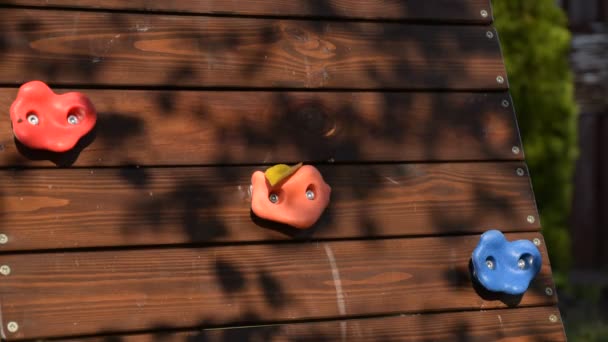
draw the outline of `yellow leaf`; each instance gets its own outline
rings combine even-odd
[[[297,171],[304,163],[298,163],[297,165],[291,166],[283,164],[279,164],[268,168],[265,172],[265,176],[272,187],[280,183],[287,178]]]

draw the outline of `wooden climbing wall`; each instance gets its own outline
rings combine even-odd
[[[489,0],[374,1],[370,0],[280,1],[225,1],[4,0],[0,6],[0,106],[6,109],[5,119],[0,121],[0,234],[4,234],[0,248],[0,333],[7,340],[55,338],[85,341],[283,341],[510,340],[565,340],[539,220],[525,162]],[[47,82],[58,92],[77,90],[88,94],[99,112],[97,127],[70,153],[60,154],[29,150],[14,140],[7,112],[20,84],[34,79]],[[317,165],[333,189],[331,205],[312,229],[303,231],[259,220],[250,212],[250,174],[273,164],[301,162]],[[515,298],[489,294],[471,283],[469,259],[482,231],[499,228],[511,238],[536,240],[543,255],[543,269],[524,296]]]

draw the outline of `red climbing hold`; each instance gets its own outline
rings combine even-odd
[[[21,85],[17,97],[11,106],[10,114],[14,136],[28,148],[48,150],[55,152],[65,152],[73,148],[81,138],[91,131],[95,124],[97,115],[94,107],[90,100],[83,94],[78,92],[71,92],[63,94],[56,94],[44,83],[40,81],[32,81]]]

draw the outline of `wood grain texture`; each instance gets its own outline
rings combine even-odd
[[[512,146],[521,146],[512,107],[504,108],[500,103],[509,98],[507,93],[476,93],[282,92],[84,90],[95,105],[99,116],[96,130],[73,151],[66,154],[43,153],[28,151],[14,141],[10,120],[0,120],[0,166],[35,166],[58,165],[96,166],[139,165],[250,164],[309,161],[376,161],[505,160],[522,159],[524,154],[512,154]],[[17,89],[0,89],[0,107],[8,109],[16,97]],[[56,89],[57,93],[65,93],[71,90]]]
[[[2,38],[0,56],[0,83],[15,85],[34,79],[62,85],[209,87],[388,89],[507,89],[507,82],[497,83],[497,75],[506,76],[497,38],[487,39],[486,33],[492,27],[441,25],[435,26],[392,23],[332,22],[209,17],[61,11],[0,8]]]
[[[365,319],[357,319],[297,324],[287,324],[241,328],[206,330],[172,333],[141,334],[106,337],[70,339],[65,342],[106,342],[110,341],[131,342],[191,342],[196,341],[215,342],[238,341],[266,341],[270,342],[307,341],[327,342],[332,341],[367,341],[371,342],[382,341],[427,341],[446,342],[459,341],[476,342],[499,341],[554,341],[567,341],[561,321],[553,323],[548,319],[552,315],[561,316],[557,307],[540,307],[434,314],[412,315]]]
[[[0,291],[3,320],[18,322],[20,329],[7,338],[30,338],[144,330],[149,329],[242,324],[362,315],[435,311],[503,308],[508,305],[535,306],[554,304],[557,298],[545,294],[545,287],[553,287],[548,257],[542,243],[543,265],[541,271],[522,298],[509,298],[476,291],[471,283],[468,266],[471,253],[479,239],[479,235],[468,236],[317,243],[247,245],[194,248],[178,248],[8,255],[0,255],[0,263],[11,267],[11,275],[0,278]],[[541,238],[539,233],[507,234],[509,240]]]
[[[267,16],[292,17],[313,17],[363,19],[416,20],[454,21],[472,23],[490,23],[492,19],[492,9],[489,0],[464,0],[460,1],[444,0],[409,1],[395,0],[384,1],[368,0],[294,0],[290,1],[272,0],[253,0],[243,1],[209,0],[203,1],[195,0],[177,1],[155,0],[134,0],[129,1],[115,0],[47,0],[43,2],[36,0],[3,0],[4,5],[14,5],[93,9],[176,12],[180,13]],[[481,16],[481,10],[486,10],[487,16]]]
[[[517,169],[526,170],[524,163],[470,163],[346,166],[320,166],[320,170],[332,188],[332,199],[329,207],[315,226],[308,230],[299,230],[259,220],[251,215],[249,188],[251,175],[258,167],[87,169],[33,170],[4,171],[0,173],[0,204],[1,232],[8,236],[10,242],[0,246],[1,251],[12,250],[142,245],[299,239],[359,238],[418,235],[433,235],[481,232],[493,228],[509,231],[535,231],[539,229],[538,219],[532,225],[526,221],[528,215],[538,216],[528,176],[517,176]]]

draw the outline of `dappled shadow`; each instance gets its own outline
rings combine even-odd
[[[75,163],[82,151],[94,141],[97,134],[97,129],[93,128],[90,132],[81,138],[71,150],[64,152],[57,152],[42,150],[31,149],[23,144],[14,137],[14,142],[18,152],[24,157],[30,160],[43,160],[50,161],[57,166],[62,167],[68,167]]]
[[[238,86],[238,80],[264,79],[268,73],[268,87],[276,87],[287,83],[306,88],[332,87],[317,83],[319,70],[325,70],[329,78],[339,78],[342,72],[332,64],[349,63],[368,50],[354,52],[348,50],[360,43],[340,38],[324,21],[269,21],[249,32],[226,28],[218,23],[212,35],[196,25],[198,18],[185,16],[178,32],[155,27],[157,17],[152,15],[123,15],[119,13],[107,13],[108,20],[114,25],[112,30],[104,28],[97,37],[82,29],[80,38],[77,20],[73,32],[65,32],[66,37],[78,36],[79,44],[68,45],[63,54],[79,58],[71,64],[76,68],[88,69],[72,71],[80,78],[94,84],[107,82],[107,71],[114,68],[113,63],[83,63],[79,59],[101,58],[118,62],[124,53],[135,58],[150,56],[155,63],[161,63],[160,55],[170,61],[158,74],[165,77],[158,85],[172,87],[193,86],[192,79],[200,80],[195,87],[222,86]],[[420,136],[426,150],[411,158],[418,160],[428,160],[447,157],[437,153],[443,146],[435,146],[443,131],[456,130],[475,139],[483,139],[484,126],[479,126],[479,120],[469,120],[447,114],[453,109],[453,103],[438,96],[433,99],[431,116],[414,125],[407,118],[413,109],[410,97],[397,94],[382,93],[377,111],[382,117],[371,120],[352,103],[327,113],[322,102],[301,104],[293,104],[288,95],[279,93],[273,102],[284,110],[266,129],[260,130],[245,122],[228,136],[240,135],[256,150],[268,149],[290,142],[296,152],[294,157],[311,162],[328,160],[354,162],[366,159],[389,161],[380,150],[390,143],[402,145],[407,136]],[[423,25],[383,24],[381,34],[370,28],[375,24],[346,21],[337,24],[339,31],[366,38],[370,50],[390,57],[356,62],[362,64],[361,84],[354,82],[345,88],[412,88],[431,83],[431,89],[444,89],[456,86],[453,79],[466,80],[471,67],[467,65],[454,72],[421,72],[424,68],[410,59],[410,50],[423,60],[433,61],[438,56],[445,58],[463,53],[474,53],[476,59],[491,56],[496,52],[492,44],[486,44],[482,30],[479,40],[460,37],[458,33],[445,28],[429,33],[436,28]],[[223,66],[223,56],[235,53],[247,57],[247,63],[232,67],[239,77],[229,83],[213,80],[218,76],[214,68]],[[175,100],[171,91],[161,90],[155,100],[160,112],[168,116],[177,116]],[[25,41],[37,40],[46,28],[28,18],[16,28]],[[310,11],[328,17],[340,17],[340,9],[330,2],[320,1],[306,5]],[[46,70],[36,71],[45,79],[61,81],[62,67],[52,63],[65,55],[59,53]],[[371,156],[369,149],[365,149],[367,134],[385,143],[378,148],[380,157]],[[288,53],[290,62],[284,69],[294,69],[295,75],[277,74],[272,70],[281,66],[278,55]],[[149,50],[140,48],[132,49],[139,43],[154,42],[176,40],[172,50],[160,43]],[[412,48],[396,54],[393,44],[405,42]],[[498,152],[479,141],[486,155],[495,156]],[[318,53],[317,49],[323,49],[324,43],[333,45],[331,54]],[[349,134],[324,137],[332,128]],[[411,4],[403,3],[396,12],[409,13]],[[458,3],[450,6],[456,12],[469,5]],[[133,77],[133,81],[149,87],[146,80]],[[92,47],[88,51],[81,48],[87,40]],[[191,51],[199,52],[203,55],[195,58]],[[272,81],[277,77],[285,77],[284,81]],[[223,157],[235,164],[239,160]],[[43,62],[34,67],[46,68]],[[223,151],[218,148],[218,161]],[[438,64],[427,67],[440,69]],[[226,143],[218,139],[218,145]]]
[[[215,261],[215,270],[216,276],[224,292],[231,293],[239,291],[243,289],[245,285],[245,278],[237,268],[230,263],[220,260]]]
[[[159,342],[164,342],[170,339],[174,339],[185,342],[245,342],[270,341],[274,338],[281,335],[281,326],[249,327],[245,328],[225,329],[200,330],[192,331],[181,331],[172,329],[170,325],[164,324],[158,324],[153,327],[153,332],[142,334],[148,341]],[[102,337],[103,342],[124,342],[128,340],[128,336],[116,335]],[[244,322],[256,322],[260,320],[259,316],[252,312],[247,312],[243,314]],[[329,341],[319,334],[312,334],[312,340],[305,341],[316,341],[320,342]],[[213,319],[200,321],[199,327],[208,327],[213,326]],[[301,341],[298,339],[289,339],[289,341]]]
[[[132,163],[126,162],[124,167],[120,168],[120,177],[126,181],[130,184],[137,188],[145,188],[150,182],[151,175],[149,173],[146,168],[139,167],[136,163]]]
[[[103,112],[98,114],[98,119],[96,124],[97,138],[103,146],[110,147],[115,151],[107,153],[121,153],[119,152],[129,146],[125,146],[133,136],[141,135],[145,130],[145,121],[141,118],[115,112]]]
[[[143,229],[155,231],[162,231],[167,226],[178,224],[187,236],[187,242],[205,242],[224,237],[227,235],[226,223],[213,212],[219,209],[221,204],[218,193],[204,184],[194,181],[185,181],[176,185],[173,190],[165,194],[155,194],[151,192],[145,198],[134,203],[128,212],[145,213],[144,224],[133,225],[127,217],[123,226],[125,234],[136,235]],[[137,179],[142,172],[143,168],[135,169],[131,168],[121,171],[122,178],[129,180]],[[141,188],[146,189],[144,183]]]
[[[270,306],[275,307],[283,307],[289,304],[288,299],[279,280],[270,272],[265,270],[260,270],[258,273],[258,278],[259,284],[263,291],[264,297]]]
[[[131,136],[141,134],[143,128],[144,122],[137,118],[127,116],[117,113],[98,113],[97,123],[93,129],[79,140],[75,147],[68,151],[64,152],[55,152],[43,150],[34,150],[24,145],[15,138],[14,141],[18,152],[24,157],[30,160],[49,160],[57,166],[64,167],[72,166],[76,162],[83,151],[96,140],[115,151],[114,153],[118,153],[124,148],[124,144],[128,141]]]
[[[476,277],[473,274],[473,269],[472,260],[469,260],[469,273],[470,279],[469,283],[472,285],[476,293],[483,299],[487,301],[500,301],[509,307],[515,307],[519,305],[524,295],[511,295],[503,293],[489,291],[478,282]]]
[[[318,226],[318,223],[312,227],[308,229],[301,229],[295,228],[285,224],[264,219],[259,217],[252,211],[250,211],[250,215],[252,222],[260,228],[272,230],[278,232],[283,235],[290,238],[297,239],[309,239],[313,236],[315,231]]]
[[[313,228],[304,231],[258,218],[249,211],[239,210],[250,205],[241,197],[244,168],[236,169],[235,164],[256,164],[249,171],[265,168],[268,164],[304,161],[324,167],[330,185],[346,175],[338,175],[332,163],[397,163],[510,159],[503,150],[519,143],[516,132],[505,133],[507,141],[495,143],[492,128],[480,114],[512,120],[512,110],[479,98],[488,94],[448,93],[453,89],[467,90],[461,83],[478,76],[472,75],[474,60],[458,69],[446,68],[451,58],[467,52],[478,62],[497,52],[480,29],[478,40],[468,30],[464,40],[454,28],[402,23],[376,24],[342,21],[335,23],[268,20],[266,26],[252,25],[250,31],[233,27],[199,25],[204,21],[184,16],[179,24],[159,23],[150,15],[132,15],[136,20],[114,12],[105,15],[113,26],[97,32],[77,32],[57,32],[75,40],[66,42],[64,50],[31,63],[33,57],[24,59],[23,66],[42,79],[61,85],[162,87],[151,94],[152,110],[134,115],[123,112],[124,102],[100,114],[96,129],[69,154],[63,156],[41,155],[18,149],[26,158],[50,160],[61,166],[71,166],[91,143],[91,156],[99,155],[99,165],[122,167],[117,176],[140,195],[121,212],[120,225],[126,240],[155,232],[160,238],[148,244],[183,244],[203,249],[210,243],[247,242],[274,239],[319,240],[319,232],[342,229],[337,222],[344,209],[331,205]],[[389,234],[377,223],[383,214],[368,203],[382,204],[391,198],[377,189],[386,176],[363,164],[341,182],[341,190],[350,194],[332,193],[334,203],[343,204],[349,200],[352,222],[358,222],[357,229],[338,238],[375,238],[391,236],[415,236],[407,228]],[[244,269],[231,259],[217,258],[210,268],[223,295],[244,298],[251,287],[257,287],[269,312],[278,312],[293,303],[279,273],[253,261]],[[247,117],[226,103],[185,106],[179,96],[182,88],[220,95],[217,86],[237,89],[268,88],[282,90],[266,95],[270,106],[253,107],[261,112]],[[434,209],[425,234],[480,232],[477,218]],[[271,326],[263,329],[246,328],[190,334],[187,341],[270,340],[280,329]],[[201,128],[191,135],[194,142],[188,146],[175,146],[170,136],[150,136],[150,123],[163,126],[188,117],[187,125]],[[513,203],[476,183],[472,196],[475,203],[456,203],[455,208],[483,203],[488,210],[514,216]],[[465,266],[442,275],[452,287],[474,289],[483,300],[499,300],[512,307],[522,299],[497,298],[473,284]],[[241,302],[244,307],[231,323],[242,324],[265,322],[256,304]],[[45,24],[24,22],[18,28],[17,41],[29,42],[41,39]],[[420,201],[404,198],[397,201],[441,208],[445,201],[439,191]],[[212,152],[191,162],[185,153],[196,154],[205,134],[213,137]],[[339,10],[326,0],[308,3],[329,17],[338,16]],[[196,327],[221,327],[227,323],[214,320],[214,313],[204,313]],[[180,167],[205,164],[205,177],[180,174]],[[167,174],[172,183],[159,183],[150,167],[172,167]],[[158,72],[148,78],[134,64],[159,66]],[[331,339],[320,333],[296,338],[292,341],[323,341]],[[126,155],[118,162],[103,164],[104,154]],[[463,325],[456,330],[457,340],[467,340],[468,326]],[[0,37],[0,54],[10,50],[13,45]],[[150,327],[154,331],[176,328],[169,323]],[[148,145],[167,150],[159,158]],[[257,230],[261,233],[242,232],[247,238],[241,238],[238,229]],[[167,336],[159,332],[154,338],[161,342]],[[110,336],[108,342],[122,341],[119,336]],[[366,39],[364,49],[354,37]],[[297,88],[298,92],[286,92],[282,87]],[[230,200],[243,202],[227,207]],[[238,95],[231,99],[236,102],[243,101]],[[365,185],[354,180],[369,179]],[[403,1],[403,11],[407,11],[408,3]]]

